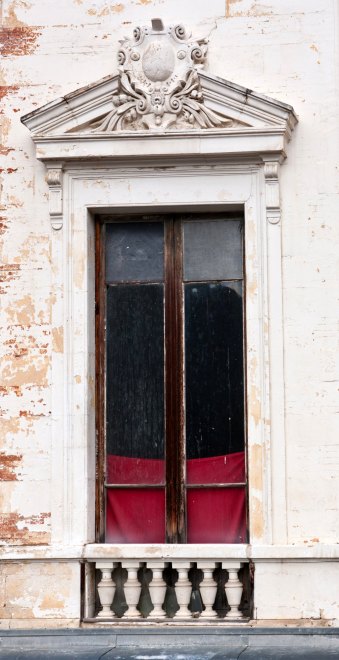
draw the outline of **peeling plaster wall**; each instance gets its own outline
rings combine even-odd
[[[0,628],[23,627],[29,627],[34,626],[34,620],[47,619],[48,626],[66,625],[76,625],[78,621],[80,593],[79,586],[79,564],[62,562],[28,562],[3,562],[0,568]]]
[[[1,38],[2,72],[0,92],[2,112],[1,169],[1,334],[2,338],[0,468],[0,537],[5,545],[48,545],[53,531],[52,502],[57,502],[58,494],[50,492],[51,458],[51,350],[63,352],[62,326],[52,327],[52,307],[57,301],[51,290],[51,234],[44,166],[35,159],[33,143],[26,128],[20,122],[20,116],[64,94],[116,71],[117,41],[137,24],[148,24],[151,18],[160,15],[166,24],[181,20],[198,36],[210,35],[207,71],[293,105],[300,121],[288,151],[288,162],[281,170],[283,253],[288,530],[289,544],[338,543],[339,469],[337,330],[338,252],[339,226],[336,215],[339,192],[338,164],[338,12],[336,0],[212,0],[208,2],[169,0],[127,0],[120,2],[96,0],[3,0]],[[77,570],[70,564],[24,564],[5,565],[0,617],[26,619],[49,616],[79,617]],[[59,606],[43,607],[49,588],[46,582],[58,582],[60,578]],[[287,616],[282,604],[277,604],[274,618]],[[266,594],[258,572],[258,601]],[[267,609],[259,607],[261,618],[270,617]]]
[[[339,606],[337,593],[338,573],[338,565],[324,562],[309,563],[277,561],[279,562],[256,563],[256,592],[254,618],[263,621],[273,618],[288,621],[312,620],[317,621],[339,621]]]

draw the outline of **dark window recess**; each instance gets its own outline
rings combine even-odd
[[[241,219],[230,219],[226,220],[216,219],[184,222],[184,281],[226,280],[241,279],[243,274],[243,256],[242,223]]]
[[[186,385],[186,450],[188,459],[195,459],[233,453],[244,450],[243,395],[243,343],[242,320],[242,283],[213,282],[205,283],[185,284],[185,363]]]
[[[163,223],[132,223],[115,223],[106,225],[106,282],[159,281],[163,281],[164,243]]]
[[[246,541],[246,498],[244,412],[243,305],[243,223],[241,217],[191,215],[187,216],[150,217],[103,222],[99,231],[97,298],[100,312],[97,333],[97,362],[99,366],[98,404],[99,465],[105,502],[99,509],[105,520],[105,540],[109,542],[201,542],[240,543]]]
[[[164,459],[164,337],[163,284],[142,284],[138,285],[123,285],[107,286],[107,400],[106,404],[107,414],[107,453],[129,457],[156,459]]]

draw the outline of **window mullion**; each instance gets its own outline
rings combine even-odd
[[[186,543],[185,480],[184,437],[184,418],[183,335],[183,304],[182,281],[182,226],[180,221],[168,220],[165,224],[165,350],[166,430],[166,541],[170,543]]]

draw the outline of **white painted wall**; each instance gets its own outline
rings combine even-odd
[[[1,447],[3,462],[0,502],[1,536],[5,544],[22,547],[18,562],[29,552],[28,547],[65,544],[60,495],[49,486],[64,469],[59,448],[64,438],[51,434],[51,400],[52,390],[51,353],[64,350],[61,325],[56,322],[60,291],[51,290],[56,254],[52,252],[45,169],[36,159],[29,131],[20,122],[20,116],[62,95],[116,71],[116,56],[119,38],[130,33],[135,24],[146,24],[158,15],[167,23],[184,22],[196,36],[210,35],[207,71],[292,105],[300,120],[288,149],[288,158],[281,170],[282,211],[286,453],[288,545],[313,548],[321,558],[323,545],[328,559],[338,543],[339,475],[338,390],[338,314],[337,299],[339,226],[337,221],[338,189],[338,8],[336,0],[266,0],[212,0],[208,1],[148,0],[113,2],[102,0],[33,0],[3,0],[3,106],[2,169],[3,246],[2,253],[3,288],[1,321],[3,341]],[[255,595],[258,618],[268,619],[322,617],[330,619],[338,618],[338,604],[328,588],[311,590],[308,571],[299,563],[261,564],[257,566]],[[18,565],[3,565],[3,605],[0,611],[4,621],[45,617],[64,620],[78,617],[78,592],[74,596],[76,577],[65,583],[64,606],[38,607],[30,615],[28,603],[20,600],[27,589],[19,579],[15,595],[9,577]],[[312,563],[317,583],[335,583],[338,563]],[[57,574],[69,575],[71,563],[58,564]],[[297,590],[295,605],[289,606],[292,589]],[[39,571],[30,577],[35,586],[39,584]]]

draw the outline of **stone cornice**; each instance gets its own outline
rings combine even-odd
[[[259,158],[268,155],[277,159],[284,159],[288,139],[284,127],[280,126],[262,128],[252,128],[230,129],[226,132],[219,129],[210,129],[203,132],[191,131],[171,131],[153,134],[142,132],[129,132],[105,134],[71,134],[43,136],[39,135],[33,136],[37,151],[37,158],[42,161],[61,160],[65,162],[87,159],[109,159],[118,160],[122,158],[130,160],[141,157],[148,159],[154,157],[161,157],[164,161],[169,157],[174,158],[191,157],[198,160],[202,157],[226,157],[230,156]]]

